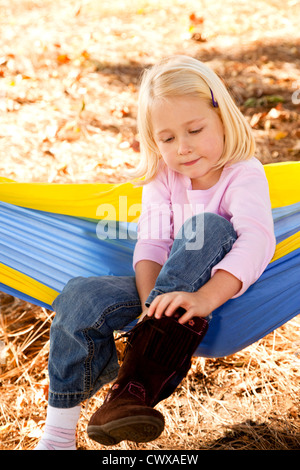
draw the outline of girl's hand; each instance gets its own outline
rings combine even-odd
[[[180,306],[187,311],[179,318],[179,323],[183,324],[195,316],[204,317],[208,316],[211,312],[222,305],[238,293],[242,287],[242,282],[229,272],[222,270],[218,270],[210,280],[197,291],[192,293],[184,292],[173,292],[162,294],[156,297],[151,304],[148,310],[148,316],[154,316],[159,319],[164,314],[171,317]]]
[[[171,316],[181,307],[186,311],[178,320],[181,324],[185,323],[195,316],[204,317],[208,316],[213,310],[210,300],[201,290],[191,293],[178,291],[162,294],[155,298],[148,309],[148,316],[154,316],[158,319],[164,315]]]

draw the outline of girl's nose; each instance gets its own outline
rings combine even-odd
[[[190,153],[191,153],[192,150],[190,145],[188,141],[188,139],[184,138],[179,141],[178,148],[178,154],[181,155],[186,155]]]

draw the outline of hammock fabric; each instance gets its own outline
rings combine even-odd
[[[53,301],[70,279],[77,276],[124,275],[133,275],[132,258],[136,237],[137,219],[140,211],[142,190],[129,183],[115,185],[111,184],[65,184],[19,183],[0,177],[0,290],[27,301],[50,309]],[[249,317],[247,332],[242,324],[244,340],[239,349],[247,346],[280,326],[298,314],[300,302],[299,286],[300,272],[300,161],[275,164],[264,165],[269,184],[277,245],[274,257],[261,277],[243,296],[229,301],[218,309],[218,315],[214,316],[206,338],[196,353],[209,357],[208,344],[213,342],[219,346],[220,356],[235,352],[234,347],[230,342],[230,331],[225,335],[218,334],[222,321],[236,311],[236,328],[239,327],[239,310]]]

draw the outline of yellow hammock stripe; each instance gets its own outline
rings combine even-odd
[[[300,162],[283,162],[281,163],[264,165],[265,172],[269,183],[271,203],[273,208],[286,206],[300,202]]]
[[[0,263],[0,282],[11,288],[23,293],[35,299],[45,303],[50,306],[54,300],[57,296],[58,292],[53,289],[48,287],[26,275],[11,268],[5,265]]]
[[[280,258],[294,251],[299,248],[300,248],[300,231],[298,231],[298,232],[289,237],[281,242],[277,244],[275,252],[271,262],[275,261]]]
[[[86,218],[99,219],[104,218],[108,220],[125,221],[129,222],[136,221],[140,212],[142,188],[133,186],[133,183],[109,184],[100,183],[78,184],[30,183],[19,183],[0,177],[0,201],[27,208]],[[288,163],[268,164],[264,166],[267,178],[269,182],[272,208],[290,205],[300,201],[300,162],[286,162]]]
[[[113,184],[96,183],[82,184],[29,183],[19,183],[0,177],[0,201],[26,208],[79,217],[97,219],[104,218],[108,220],[124,221],[131,222],[136,220],[140,214],[142,187],[134,187],[131,183]]]

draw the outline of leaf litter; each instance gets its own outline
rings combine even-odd
[[[300,75],[299,2],[293,0],[283,3],[276,0],[242,1],[186,1],[130,0],[111,2],[91,0],[50,1],[26,0],[0,0],[0,175],[18,181],[68,183],[104,182],[117,183],[127,180],[127,170],[135,167],[139,158],[139,144],[135,121],[139,79],[142,69],[164,55],[186,53],[208,62],[223,79],[252,126],[258,145],[258,158],[264,163],[300,160],[299,106],[300,102]],[[190,372],[172,396],[157,406],[166,418],[166,426],[162,435],[154,442],[140,445],[124,442],[112,449],[257,450],[292,450],[300,448],[299,365],[300,357],[299,316],[256,343],[232,356],[216,359],[194,358]],[[0,450],[29,450],[34,448],[42,433],[47,407],[48,377],[49,329],[54,313],[0,292]],[[103,448],[87,438],[86,429],[89,417],[103,401],[107,386],[84,405],[78,429],[78,449],[94,450]],[[119,340],[119,354],[124,346]]]

